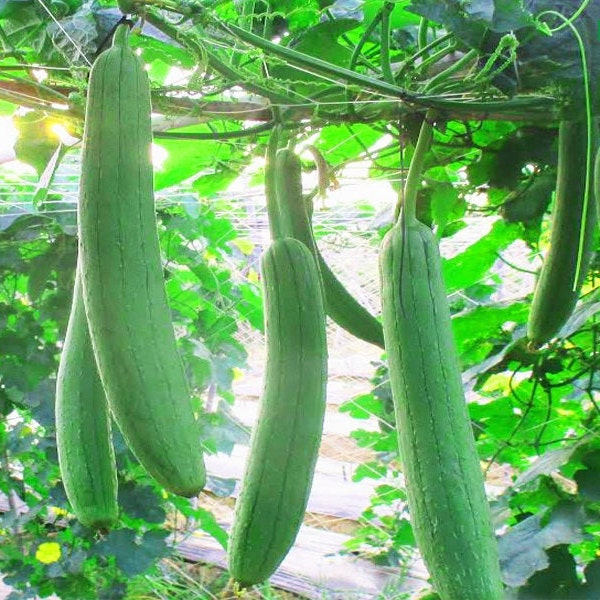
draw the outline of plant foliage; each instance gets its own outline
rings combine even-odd
[[[418,217],[435,227],[445,258],[443,268],[478,450],[489,477],[505,582],[519,598],[591,598],[600,596],[598,506],[598,331],[597,259],[584,285],[582,301],[555,341],[534,353],[524,341],[532,276],[507,258],[515,248],[532,256],[546,247],[556,168],[556,133],[559,119],[595,116],[598,99],[600,3],[480,0],[329,1],[130,1],[8,0],[0,3],[0,115],[10,118],[18,133],[14,148],[20,169],[3,169],[0,217],[0,490],[12,503],[0,519],[0,570],[23,595],[55,593],[64,598],[125,597],[129,577],[147,570],[170,551],[165,520],[176,509],[225,544],[226,535],[209,512],[163,494],[143,474],[117,436],[122,514],[119,528],[97,538],[71,520],[58,474],[53,419],[54,380],[70,304],[76,255],[73,161],[77,158],[89,66],[127,10],[135,24],[134,42],[151,75],[157,156],[156,187],[165,196],[177,185],[186,190],[175,205],[158,201],[166,282],[181,350],[206,426],[207,451],[229,451],[241,434],[231,423],[227,410],[235,368],[243,366],[246,352],[235,336],[241,322],[262,328],[262,315],[255,273],[258,253],[236,229],[248,216],[242,201],[231,203],[231,220],[218,216],[224,190],[241,176],[263,184],[256,163],[264,156],[270,129],[279,123],[283,140],[316,147],[327,163],[330,187],[348,164],[368,162],[370,178],[401,188],[425,110],[436,110],[436,129],[417,200]],[[374,368],[373,392],[353,399],[341,408],[357,418],[356,443],[374,451],[376,459],[357,468],[354,477],[382,480],[347,551],[361,551],[380,563],[396,565],[414,550],[404,491],[387,483],[401,473],[384,357]],[[390,212],[378,215],[370,242],[377,244],[391,222]],[[376,416],[382,425],[379,432],[360,430],[360,419]],[[506,283],[520,274],[524,282],[517,293],[508,293]],[[246,281],[232,277],[232,263],[252,274]],[[210,484],[215,493],[226,493],[229,485],[215,478]],[[468,238],[461,251],[450,256],[449,245]]]

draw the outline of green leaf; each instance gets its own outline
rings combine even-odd
[[[44,291],[50,279],[51,272],[55,269],[62,258],[66,250],[63,239],[59,239],[48,247],[46,252],[32,258],[27,265],[29,276],[27,283],[27,292],[30,300],[35,303]]]
[[[600,597],[600,559],[596,559],[587,565],[584,570],[585,582],[582,587],[582,591],[586,596],[581,596],[587,600],[591,600],[594,598]]]
[[[371,394],[362,394],[364,395],[357,396],[341,404],[339,408],[339,412],[346,412],[355,419],[368,419],[381,413],[382,409],[382,402],[373,395]]]
[[[507,341],[502,328],[508,323],[521,324],[526,322],[529,311],[529,304],[520,302],[500,305],[479,306],[471,310],[460,313],[452,319],[453,329],[463,369],[483,361],[495,347]]]
[[[581,587],[577,573],[577,564],[567,545],[562,544],[550,548],[547,552],[549,562],[546,568],[537,572],[531,576],[526,585],[519,590],[519,598],[527,599],[562,600],[566,598],[582,598],[578,595],[574,595],[573,591]]]
[[[209,511],[201,507],[195,508],[192,506],[188,499],[181,497],[173,497],[173,503],[178,511],[186,517],[194,520],[196,526],[210,535],[225,549],[227,548],[228,534],[217,522],[214,515]]]
[[[2,100],[0,100],[0,116],[8,116],[13,115],[17,107],[12,103]]]
[[[376,494],[372,502],[373,506],[384,505],[390,505],[397,501],[401,501],[405,502],[407,498],[406,492],[401,487],[388,485],[388,484],[378,485],[375,489]]]
[[[395,523],[396,527],[393,536],[394,544],[394,548],[400,548],[407,546],[416,547],[416,542],[412,526],[409,520],[404,518],[399,518],[395,517]],[[420,600],[423,600],[422,596]]]
[[[578,504],[566,502],[547,512],[540,512],[525,519],[513,527],[499,539],[499,548],[501,560],[503,567],[503,581],[511,587],[519,587],[524,585],[535,572],[545,570],[550,564],[546,550],[560,544],[571,544],[582,540],[582,528],[586,521],[583,510]]]
[[[117,567],[127,576],[133,576],[147,571],[155,562],[169,553],[169,549],[166,542],[169,532],[165,530],[150,530],[144,533],[140,538],[135,530],[129,529],[118,529],[111,532],[92,548],[93,553],[107,558],[114,557]]]
[[[189,140],[155,139],[154,143],[168,152],[167,157],[160,167],[155,170],[155,189],[160,190],[183,182],[203,172],[207,173],[221,162],[225,162],[234,159],[234,152],[231,146],[220,141],[200,140]],[[184,129],[180,131],[192,132],[213,133],[213,129],[206,125],[202,125]]]
[[[387,467],[379,462],[369,462],[361,464],[357,467],[351,479],[356,482],[366,478],[375,479],[380,479],[386,476],[387,472]]]
[[[164,522],[166,517],[165,511],[162,505],[162,500],[153,488],[136,484],[132,482],[120,483],[118,492],[119,504],[124,512],[129,516],[136,519],[142,519],[147,522],[160,524]]]
[[[56,121],[39,112],[33,111],[24,115],[13,117],[13,122],[19,133],[14,148],[17,159],[32,166],[37,172],[40,178],[60,144],[58,137],[51,130],[51,125]]]
[[[574,478],[579,492],[583,498],[594,503],[600,501],[600,483],[598,471],[592,470],[581,470],[576,473]]]
[[[465,42],[468,46],[478,48],[481,46],[487,32],[487,27],[482,23],[468,18],[463,11],[463,2],[460,0],[448,0],[444,2],[440,2],[437,0],[412,0],[407,10],[414,12],[426,18],[431,21],[442,25],[449,31],[454,33]]]
[[[473,1],[465,6],[465,12],[475,20],[482,21],[489,29],[498,33],[504,33],[518,30],[524,27],[529,27],[534,25],[533,17],[524,5],[523,0],[471,0]]]
[[[228,539],[228,533],[217,522],[214,514],[207,510],[200,507],[193,511],[193,516],[200,528],[212,537],[218,542],[219,542],[223,549],[227,549]]]
[[[318,23],[320,15],[319,4],[316,0],[271,0],[270,5],[270,9],[271,13],[280,13],[284,15],[290,31],[300,31]]]
[[[420,21],[419,17],[412,13],[405,10],[411,4],[411,0],[396,0],[394,8],[390,16],[390,21],[392,29],[397,29],[418,26]],[[365,23],[370,23],[381,9],[385,0],[365,0],[362,6]]]
[[[218,497],[225,498],[231,497],[235,489],[238,480],[234,478],[227,479],[210,475],[212,476],[207,476],[207,482],[205,486],[205,490],[208,491]]]
[[[28,7],[34,4],[33,0],[0,0],[0,19],[4,19],[11,18],[15,17],[19,12]]]
[[[459,195],[458,189],[450,183],[437,182],[433,190],[431,197],[431,215],[435,223],[438,227],[438,231],[440,235],[444,232],[446,226],[450,221],[463,216],[465,211],[465,202]]]
[[[352,125],[327,125],[321,129],[316,145],[330,164],[334,165],[351,159],[355,159],[384,135],[367,125],[354,124]]]
[[[224,190],[239,177],[239,172],[229,168],[225,165],[221,165],[220,169],[214,173],[203,175],[194,180],[192,186],[199,196],[205,198],[211,198]]]
[[[342,67],[348,67],[353,52],[346,46],[341,45],[337,40],[343,34],[357,27],[358,21],[351,19],[337,19],[322,22],[303,32],[298,41],[290,44],[293,49],[304,54],[322,59]],[[322,83],[327,81],[319,78],[312,74],[288,65],[275,65],[269,70],[275,78],[292,81],[301,81],[313,83]],[[303,93],[310,93],[310,85],[305,89],[303,85]]]
[[[549,475],[557,471],[570,460],[572,455],[578,449],[578,444],[573,444],[566,447],[547,451],[536,459],[529,468],[524,471],[518,476],[514,482],[513,487],[518,488],[523,486],[533,481],[543,475]]]
[[[117,14],[112,15],[112,20],[106,13],[102,15],[102,7],[96,2],[87,2],[77,12],[56,22],[52,21],[48,24],[44,32],[48,37],[58,54],[67,66],[75,64],[79,66],[88,66],[81,56],[94,57],[98,50],[98,44],[107,39],[118,20]],[[75,46],[79,52],[72,52]]]
[[[470,245],[467,249],[450,259],[442,259],[442,269],[448,294],[467,288],[489,277],[491,268],[498,259],[498,252],[507,247],[518,238],[519,229],[516,225],[508,224],[501,220],[496,220],[492,226],[490,231]]]
[[[68,148],[59,142],[59,144],[47,164],[44,170],[40,175],[33,199],[33,204],[40,207],[45,202],[49,195],[49,189],[55,177],[58,168],[61,162],[68,150]]]
[[[249,441],[249,430],[236,418],[227,402],[223,400],[219,400],[217,412],[203,415],[200,425],[202,440],[210,440],[212,446],[211,451],[227,454],[231,454],[236,444],[241,445],[248,445]]]
[[[179,46],[174,45],[172,40],[167,39],[163,40],[158,38],[159,33],[157,33],[157,37],[153,37],[144,32],[144,35],[136,35],[134,31],[130,37],[132,47],[141,49],[141,58],[144,63],[151,65],[152,75],[157,76],[156,68],[157,62],[169,68],[175,67],[183,69],[191,69],[196,65],[194,57],[185,49]],[[160,84],[164,83],[164,79],[154,77]]]
[[[351,432],[351,436],[357,443],[361,447],[368,448],[376,452],[389,452],[398,455],[398,447],[397,434],[395,429],[384,433],[373,431],[367,431],[359,429]]]

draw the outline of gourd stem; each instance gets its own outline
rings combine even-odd
[[[417,194],[421,183],[421,179],[425,158],[431,144],[433,130],[432,117],[432,113],[428,112],[423,120],[418,138],[411,161],[406,180],[402,196],[403,212],[405,221],[409,224],[416,221],[416,206]]]
[[[281,237],[294,237],[294,220],[287,207],[294,206],[300,210],[305,210],[304,203],[302,185],[302,168],[300,158],[288,148],[283,148],[277,151],[277,155],[274,163],[275,167],[274,187],[279,219],[279,228]],[[301,203],[296,206],[295,202]]]
[[[280,126],[276,125],[269,138],[266,154],[265,179],[265,192],[269,229],[272,240],[281,239],[283,236],[280,214],[278,205],[275,176],[276,170],[276,158],[279,141]]]
[[[130,29],[128,24],[119,24],[116,29],[113,36],[112,45],[115,47],[123,47],[127,45],[129,33]]]

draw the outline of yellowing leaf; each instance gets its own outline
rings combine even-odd
[[[509,388],[509,380],[511,379],[501,372],[500,374],[496,374],[489,377],[482,388],[482,391],[487,392],[500,392],[505,393]]]
[[[255,245],[250,239],[244,238],[237,238],[230,243],[234,244],[244,255],[250,255],[254,249]]]
[[[47,542],[40,544],[37,550],[35,556],[37,560],[45,564],[50,564],[56,562],[60,559],[61,555],[61,550],[59,544],[55,542]]]

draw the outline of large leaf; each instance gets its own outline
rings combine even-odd
[[[535,572],[548,568],[550,562],[546,550],[561,544],[572,544],[582,540],[582,528],[587,519],[583,510],[578,504],[565,502],[548,513],[541,512],[527,518],[516,525],[499,539],[499,548],[504,582],[511,587],[519,587],[524,585]]]
[[[522,323],[526,321],[529,311],[529,306],[525,303],[512,303],[501,305],[479,306],[471,310],[463,312],[455,316],[452,321],[455,336],[460,355],[463,368],[478,364],[486,358],[495,347],[504,345],[507,340],[504,328],[505,324],[510,323]]]
[[[147,570],[160,558],[168,555],[168,547],[166,543],[166,538],[170,533],[165,530],[149,530],[140,537],[134,529],[120,529],[112,531],[99,542],[94,548],[94,552],[101,556],[114,558],[119,569],[128,577],[142,573]]]
[[[29,7],[34,4],[33,0],[0,0],[0,19],[13,18],[21,11]]]
[[[319,4],[316,0],[271,0],[269,3],[271,12],[284,14],[290,31],[303,30],[317,23],[320,15]]]
[[[161,499],[154,489],[148,486],[144,486],[136,485],[132,482],[119,483],[118,499],[120,508],[130,517],[137,519],[142,519],[150,523],[156,523],[160,524],[164,522],[166,514],[162,504]]]
[[[575,559],[569,551],[568,545],[561,544],[550,548],[547,552],[549,564],[545,569],[540,570],[533,574],[524,586],[519,589],[518,596],[519,600],[559,600],[580,598],[573,593],[580,585]]]
[[[391,29],[396,29],[413,27],[419,24],[420,18],[412,13],[405,10],[411,4],[410,0],[396,0],[390,16]],[[365,0],[362,4],[362,8],[365,22],[370,23],[382,8],[387,0]]]
[[[559,470],[564,464],[568,462],[575,451],[579,448],[580,443],[574,443],[565,447],[547,451],[536,459],[529,468],[522,472],[515,480],[513,486],[517,488],[521,487],[531,482],[542,475],[549,475]]]
[[[13,116],[13,121],[19,132],[14,148],[17,159],[34,167],[40,178],[58,148],[60,143],[57,135],[53,133],[52,127],[57,120],[47,117],[44,113],[33,111],[21,116]]]
[[[230,161],[238,154],[234,146],[219,141],[203,140],[189,140],[155,139],[155,144],[166,150],[168,154],[166,159],[159,168],[155,169],[155,188],[159,190],[179,184],[198,175],[212,173],[219,163]],[[188,133],[214,133],[213,129],[204,125],[177,130]]]
[[[518,238],[519,230],[518,226],[506,223],[501,220],[495,220],[489,232],[478,239],[463,251],[452,258],[443,260],[443,273],[447,291],[449,293],[464,289],[479,283],[489,278],[491,268],[498,259],[498,252],[506,248]]]
[[[335,20],[322,22],[306,31],[304,31],[299,39],[290,45],[296,51],[325,60],[331,63],[344,67],[348,66],[352,53],[348,47],[340,44],[337,39],[343,34],[357,27],[358,22],[352,19],[337,19]],[[285,65],[280,66],[276,65],[269,70],[274,77],[284,80],[331,84],[326,80],[321,81],[311,73]],[[295,90],[306,94],[310,93],[310,86],[302,86],[301,90]]]
[[[366,125],[356,124],[352,125],[329,125],[322,128],[318,139],[316,145],[329,163],[335,165],[359,157],[364,151],[372,146],[383,134]]]
[[[464,10],[473,20],[482,22],[491,30],[500,33],[512,32],[527,26],[533,26],[533,18],[529,11],[525,8],[523,0],[473,0],[470,3],[465,5]]]
[[[95,14],[98,9],[97,3],[89,2],[81,9],[74,14],[62,19],[60,23],[52,22],[48,25],[47,31],[57,52],[59,52],[66,64],[77,65],[81,67],[88,64],[83,57],[93,60],[99,49],[99,45],[104,41],[111,29],[105,29],[98,22]],[[118,21],[117,11],[114,11],[112,25],[115,25]]]

